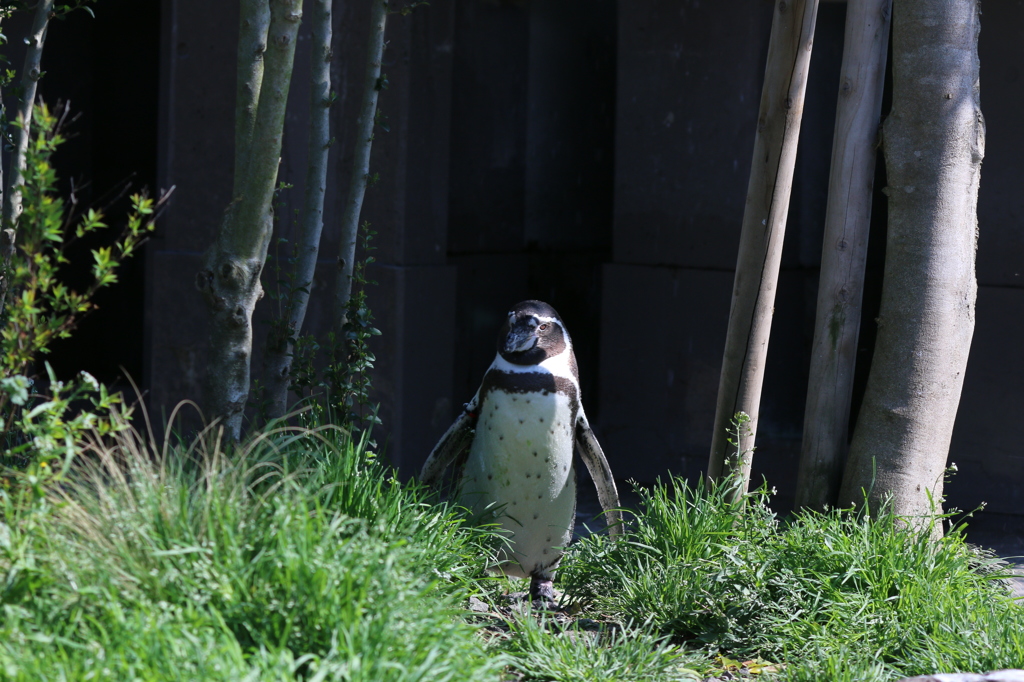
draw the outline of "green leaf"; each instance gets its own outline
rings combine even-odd
[[[0,388],[10,396],[12,403],[19,406],[24,406],[28,401],[29,393],[32,383],[28,378],[22,375],[14,376],[0,379]]]

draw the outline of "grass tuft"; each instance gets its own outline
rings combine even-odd
[[[729,503],[724,486],[689,485],[679,478],[641,493],[641,506],[630,541],[616,545],[594,536],[578,544],[563,566],[562,585],[571,596],[608,617],[637,622],[649,621],[656,629],[690,646],[743,658],[761,657],[789,663],[782,679],[816,679],[832,668],[853,671],[851,679],[877,680],[937,672],[982,671],[1024,664],[1024,606],[1011,600],[1000,567],[965,543],[962,526],[936,541],[930,529],[913,530],[885,508],[871,518],[846,512],[802,513],[781,524],[773,518],[762,491],[737,504]]]
[[[495,679],[503,661],[488,655],[476,631],[462,619],[460,606],[482,575],[486,533],[466,527],[450,509],[427,504],[418,489],[401,487],[364,447],[336,429],[273,431],[232,452],[205,438],[188,453],[155,454],[136,433],[127,432],[112,446],[94,443],[62,486],[39,504],[19,507],[9,500],[4,512],[6,541],[0,551],[0,600],[5,613],[0,629],[0,670],[4,679],[78,679],[94,676],[115,679],[332,679],[377,681]]]
[[[524,679],[551,682],[639,682],[649,680],[661,680],[668,682],[700,680],[699,674],[687,666],[695,657],[672,645],[665,637],[654,634],[642,627],[633,628],[603,627],[588,629],[575,625],[562,629],[550,623],[527,617],[511,622],[511,636],[504,648],[511,656],[511,665]]]
[[[129,429],[111,442],[92,442],[66,473],[49,479],[30,468],[14,486],[0,489],[0,679],[276,680],[421,681],[521,679],[582,682],[699,679],[701,675],[745,675],[778,680],[890,680],[913,675],[1024,666],[1024,605],[1010,599],[1000,562],[966,544],[962,526],[937,539],[928,527],[915,530],[883,508],[870,517],[846,512],[803,513],[781,522],[769,511],[765,490],[733,502],[726,487],[672,480],[644,491],[627,540],[615,543],[594,535],[569,548],[558,578],[580,618],[521,616],[496,607],[485,634],[467,621],[470,595],[493,604],[516,585],[484,576],[498,534],[475,527],[415,485],[400,485],[362,442],[330,427],[317,429],[274,428],[238,447],[224,448],[210,432],[186,446],[157,448]]]

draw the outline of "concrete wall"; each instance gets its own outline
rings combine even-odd
[[[617,476],[649,481],[670,471],[695,476],[705,469],[772,7],[766,0],[708,1],[608,0],[531,2],[437,2],[389,22],[385,68],[390,84],[379,102],[392,131],[376,135],[372,163],[381,180],[368,194],[363,216],[379,231],[371,303],[381,329],[375,378],[391,459],[410,475],[475,388],[493,356],[494,333],[509,305],[531,296],[549,301],[566,318],[578,349],[585,402]],[[191,280],[228,198],[236,7],[193,0],[164,0],[161,185],[177,184],[179,197],[147,253],[148,381],[156,407],[200,396],[206,316]],[[995,511],[1021,513],[1024,464],[1013,425],[1024,372],[1014,346],[1024,310],[1021,164],[1024,136],[1016,122],[1024,105],[1021,1],[986,5],[982,41],[982,103],[989,129],[981,192],[978,326],[951,457],[961,468],[948,490],[952,503],[970,508],[986,497]],[[844,3],[821,3],[765,388],[754,473],[779,488],[783,508],[792,494],[800,437],[845,11]],[[352,130],[361,85],[366,17],[360,4],[342,3],[336,17],[337,146],[331,164],[325,236],[309,319],[313,331],[327,329],[330,312],[323,293],[333,279],[337,234],[331,228],[348,184]],[[304,162],[308,39],[301,41],[281,175],[300,186]],[[884,253],[884,200],[877,193],[856,392],[867,374]],[[270,315],[269,299],[257,314],[262,321]],[[285,193],[286,212],[299,197]]]

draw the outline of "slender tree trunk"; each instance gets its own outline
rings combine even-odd
[[[295,340],[301,330],[313,282],[323,224],[323,211],[329,150],[331,143],[330,131],[331,81],[330,77],[332,29],[331,0],[313,0],[313,55],[311,73],[310,131],[308,141],[308,163],[306,176],[304,201],[300,223],[299,251],[293,286],[289,293],[284,313],[284,325],[273,327],[268,338],[265,366],[265,376],[270,418],[280,417],[287,411],[289,387]]]
[[[2,314],[7,288],[6,270],[14,251],[14,228],[9,228],[4,224],[2,219],[5,202],[7,196],[4,171],[2,162],[0,162],[0,269],[0,306],[0,314]],[[6,110],[1,91],[0,94],[0,120],[6,120]],[[0,23],[6,16],[0,13]],[[0,144],[4,144],[1,139]]]
[[[248,157],[252,141],[264,71],[264,58],[267,48],[267,39],[271,18],[269,0],[240,0],[239,44],[237,54],[236,108],[235,113],[235,151],[233,199],[242,195],[248,162]]]
[[[341,238],[335,294],[334,328],[340,339],[345,320],[346,308],[351,295],[353,269],[360,214],[369,175],[369,164],[380,83],[386,19],[389,4],[386,0],[371,0],[371,21],[363,100],[357,123],[356,143],[354,149],[353,167],[348,196],[341,222]]]
[[[758,411],[786,223],[817,10],[818,0],[777,0],[775,9],[743,221],[726,344],[720,381],[708,475],[716,480],[735,472],[739,477],[736,496],[746,492],[757,425]],[[750,420],[737,444],[729,444],[730,421],[739,412],[747,413]]]
[[[284,121],[298,29],[301,19],[301,0],[270,0],[270,19],[263,75],[256,114],[240,190],[226,210],[216,241],[207,251],[203,268],[197,274],[196,285],[204,295],[211,313],[210,362],[207,374],[207,401],[211,416],[222,419],[229,436],[236,440],[240,438],[243,414],[249,391],[253,309],[263,292],[260,281],[273,229],[272,202],[279,165]],[[242,98],[235,106],[249,106],[249,98]],[[243,41],[240,51],[248,48]]]
[[[979,102],[979,63],[977,49],[980,20],[977,0],[922,0],[893,3],[893,108],[884,125],[883,137],[888,176],[889,220],[885,269],[876,348],[839,498],[840,503],[864,503],[863,490],[873,508],[891,496],[895,512],[923,523],[924,517],[939,509],[947,456],[973,333],[976,290],[977,199],[985,130]]]
[[[3,310],[9,285],[8,273],[16,239],[17,223],[22,211],[22,191],[27,151],[31,135],[31,124],[38,82],[42,75],[41,60],[49,21],[53,12],[54,0],[39,0],[35,12],[30,35],[26,40],[26,53],[21,79],[23,94],[18,109],[14,148],[12,152],[6,185],[3,192],[2,231],[0,238],[0,254],[3,260],[3,269],[0,275],[0,314]]]
[[[796,506],[820,510],[836,505],[849,436],[849,417],[859,328],[871,211],[877,140],[890,26],[891,0],[848,0],[843,61],[841,71],[817,305],[817,309],[796,494]]]

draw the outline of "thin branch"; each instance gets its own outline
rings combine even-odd
[[[242,200],[234,214],[235,220],[227,221],[221,236],[224,247],[231,252],[248,257],[258,257],[262,263],[265,259],[270,239],[272,202],[278,174],[287,101],[293,67],[298,28],[302,17],[301,0],[270,0],[271,16],[263,77],[248,157],[238,195]]]
[[[49,20],[53,10],[54,0],[40,0],[36,8],[30,36],[26,40],[26,51],[21,82],[23,91],[17,115],[15,147],[11,161],[3,213],[3,226],[15,228],[22,209],[21,203],[22,195],[20,187],[24,184],[25,158],[31,135],[31,123],[38,82],[42,75],[41,62],[44,44]]]

